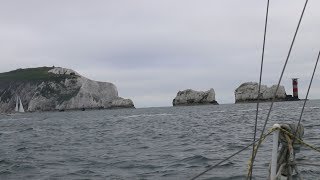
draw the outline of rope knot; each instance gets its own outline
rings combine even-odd
[[[296,139],[302,139],[304,135],[304,128],[302,124],[282,124],[279,138],[280,142],[283,146],[288,147],[288,141],[286,137],[287,136],[289,136],[291,142],[289,143],[292,144],[294,151],[298,153],[299,152],[300,152],[301,143],[300,142],[295,140]],[[294,135],[295,135],[295,137],[291,136]],[[290,133],[285,133],[288,132]]]
[[[292,176],[293,170],[297,168],[295,164],[295,154],[300,151],[301,142],[297,140],[303,139],[302,138],[304,134],[304,129],[303,125],[299,124],[282,124],[280,130],[280,134],[279,139],[281,146],[282,144],[280,151],[279,150],[277,169],[278,169],[278,173],[280,173],[285,176],[290,177]]]

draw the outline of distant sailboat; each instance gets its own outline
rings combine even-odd
[[[17,112],[24,113],[25,111],[23,107],[23,105],[20,97],[18,95],[16,98],[16,102],[15,111]]]
[[[20,97],[19,98],[20,103],[19,106],[19,112],[20,112],[24,113],[25,111],[22,104]]]
[[[19,107],[18,96],[16,98],[16,102],[15,111],[18,112],[19,111]]]

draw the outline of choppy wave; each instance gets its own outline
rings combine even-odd
[[[0,124],[0,179],[153,179],[189,179],[251,143],[254,126],[256,106],[255,104],[207,106],[176,108],[153,108],[110,111],[58,112],[35,113],[9,117],[1,117]],[[251,147],[247,150],[224,163],[206,174],[203,179],[225,180],[230,179],[245,179],[245,174],[247,170],[247,163],[251,155]],[[303,117],[305,129],[305,141],[320,146],[319,131],[320,101],[308,101],[306,112]],[[299,102],[277,103],[267,127],[271,127],[274,122],[290,122],[297,119]],[[268,173],[268,166],[270,159],[271,140],[267,138],[260,148],[257,157],[254,170],[255,179],[265,179]],[[297,161],[320,162],[320,158],[310,149],[302,148],[300,153],[297,153]],[[308,166],[302,166],[301,171],[304,179],[314,179],[319,177],[320,173],[319,168]],[[268,103],[262,104],[259,111],[269,110]],[[259,121],[257,129],[261,130],[263,123]]]
[[[242,110],[238,110],[238,112],[252,112],[252,111],[256,112],[256,109],[244,109]],[[263,111],[263,109],[259,108],[259,111]]]
[[[125,119],[132,118],[147,117],[151,117],[162,116],[171,116],[175,114],[160,113],[158,114],[140,114],[136,115],[122,116],[118,117],[121,118],[127,118]]]

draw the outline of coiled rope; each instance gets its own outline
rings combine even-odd
[[[297,140],[298,142],[306,147],[307,147],[315,151],[320,153],[320,148],[319,148],[315,146],[305,142],[301,139],[296,137],[297,136],[293,136],[295,135],[291,133],[290,132],[283,128],[279,128],[280,131],[286,134],[292,138],[295,138],[296,142]]]
[[[311,144],[304,142],[301,138],[303,135],[303,129],[301,125],[300,125],[296,127],[293,125],[283,125],[279,128],[277,127],[269,129],[268,133],[264,134],[262,139],[260,139],[254,148],[254,155],[256,156],[258,152],[258,150],[260,146],[267,136],[268,136],[275,131],[279,130],[282,134],[280,136],[280,141],[283,145],[280,151],[280,153],[278,159],[278,175],[280,175],[282,171],[286,172],[290,172],[291,170],[290,168],[294,168],[298,174],[298,169],[297,169],[294,157],[294,153],[292,152],[292,156],[287,154],[294,150],[297,152],[299,151],[299,145],[303,145],[319,153],[320,153],[320,149],[317,147]],[[253,172],[249,172],[252,171],[253,161],[252,157],[251,157],[248,162],[248,176]],[[289,131],[295,131],[297,128],[298,130],[295,135],[291,132]],[[292,142],[293,138],[294,139],[298,142]],[[289,160],[285,158],[293,158]],[[284,168],[289,168],[289,170],[288,169]],[[290,173],[288,174],[291,175]]]

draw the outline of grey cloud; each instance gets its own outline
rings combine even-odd
[[[25,1],[11,0],[0,3],[0,71],[8,71],[16,68],[48,65],[65,66],[76,70],[92,79],[116,83],[121,96],[132,97],[138,106],[166,106],[170,104],[177,91],[187,88],[202,90],[212,87],[216,90],[218,102],[229,103],[233,102],[233,90],[244,81],[257,81],[259,72],[265,10],[266,2],[253,0],[240,1],[208,0],[199,1],[183,0],[167,0],[161,1],[139,0],[135,1],[125,0],[97,0],[93,1],[75,0],[63,1],[35,0]],[[264,82],[269,85],[276,83],[282,67],[304,2],[299,0],[285,0],[283,1],[271,1],[269,26],[267,40],[264,76]],[[301,94],[305,93],[305,88],[317,54],[320,48],[320,30],[320,13],[318,9],[320,2],[316,1],[310,1],[283,82],[288,92],[291,89],[290,78],[294,76],[301,77]],[[315,99],[320,97],[314,90],[310,96]],[[315,89],[319,88],[320,84],[317,78],[314,83]]]

